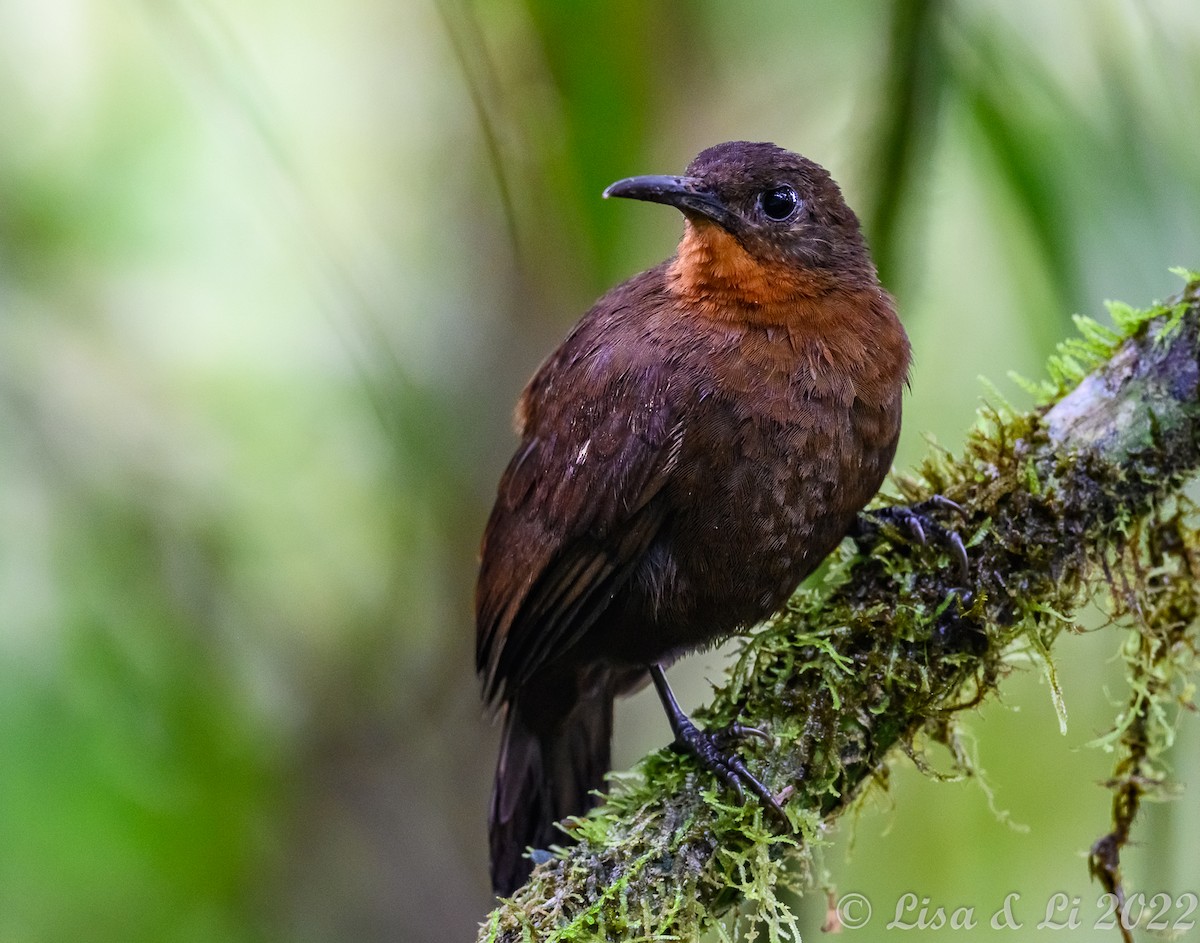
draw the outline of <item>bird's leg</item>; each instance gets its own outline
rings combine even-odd
[[[735,723],[718,731],[701,731],[681,709],[667,681],[662,665],[654,664],[648,669],[675,736],[674,747],[679,751],[689,753],[737,794],[740,800],[744,800],[746,787],[768,807],[783,817],[783,809],[771,791],[749,771],[740,757],[730,749],[731,745],[748,737],[757,737],[768,743],[772,742],[770,737],[764,730]]]
[[[864,511],[857,517],[849,535],[859,543],[869,543],[878,537],[881,529],[890,525],[900,528],[909,538],[922,545],[927,545],[930,534],[935,541],[946,546],[957,564],[962,584],[967,585],[969,576],[969,560],[961,537],[956,531],[946,528],[931,517],[930,512],[937,510],[951,510],[961,515],[965,513],[960,505],[940,495],[935,496],[913,505],[896,505]]]

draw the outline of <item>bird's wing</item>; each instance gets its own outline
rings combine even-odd
[[[666,377],[661,365],[613,371],[609,363],[575,384],[555,375],[534,379],[523,405],[524,439],[499,484],[497,501],[484,534],[477,598],[477,668],[483,674],[486,699],[502,699],[543,665],[564,653],[591,627],[632,572],[664,522],[666,502],[658,498],[677,463],[682,440],[681,426],[669,405]],[[556,386],[567,382],[574,396],[554,396]],[[588,374],[587,364],[573,366]],[[601,374],[609,381],[594,384]]]

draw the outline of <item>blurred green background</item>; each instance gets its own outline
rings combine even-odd
[[[1075,310],[1097,315],[1105,297],[1141,304],[1177,289],[1169,265],[1200,267],[1200,10],[1192,0],[979,0],[975,2],[426,0],[283,3],[270,0],[9,0],[0,12],[0,942],[468,940],[489,906],[483,835],[496,733],[481,715],[473,669],[472,585],[476,546],[495,482],[513,447],[509,411],[527,375],[601,290],[670,254],[681,222],[664,208],[600,201],[604,185],[630,173],[677,172],[703,147],[730,138],[773,140],[829,166],[858,210],[913,338],[916,361],[899,466],[919,458],[928,435],[953,448],[973,420],[984,374],[1020,403],[1007,371],[1036,375]],[[1054,891],[1082,898],[1083,939],[1099,913],[1082,854],[1107,827],[1109,755],[1085,745],[1109,725],[1124,695],[1114,630],[1064,637],[1057,651],[1071,724],[1064,738],[1036,670],[1017,675],[970,725],[993,790],[929,781],[898,759],[890,792],[878,791],[825,855],[839,889],[868,895],[876,916],[853,940],[896,939],[885,927],[902,892],[976,910],[980,925],[1015,891],[1025,936],[1063,938],[1034,928]],[[1197,724],[1187,717],[1173,758],[1184,798],[1146,811],[1128,857],[1132,888],[1200,893]],[[619,711],[617,762],[626,765],[670,736],[652,696],[640,695]],[[709,652],[672,669],[687,705],[702,703],[722,656]],[[825,906],[804,902],[805,937],[816,936]]]

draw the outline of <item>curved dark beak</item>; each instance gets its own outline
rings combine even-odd
[[[741,219],[725,206],[705,184],[702,179],[694,177],[662,175],[643,175],[619,180],[605,189],[603,198],[620,197],[660,203],[674,206],[690,217],[700,217],[710,220],[732,233],[741,225]]]

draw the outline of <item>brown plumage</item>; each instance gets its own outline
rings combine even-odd
[[[700,153],[683,177],[638,177],[616,183],[605,194],[673,204],[685,213],[685,232],[675,257],[621,284],[598,301],[536,373],[517,406],[518,449],[502,478],[484,537],[477,593],[477,661],[487,700],[503,706],[504,729],[490,811],[492,879],[498,893],[511,893],[532,868],[523,851],[563,840],[553,823],[588,809],[608,767],[613,697],[641,685],[651,670],[679,741],[735,788],[747,785],[767,802],[775,801],[715,737],[696,731],[672,703],[660,665],[747,627],[773,612],[837,544],[882,482],[895,452],[909,360],[909,342],[877,277],[854,215],[826,170],[802,157],[766,143],[731,142]]]

